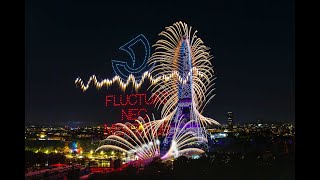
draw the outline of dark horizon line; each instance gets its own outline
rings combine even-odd
[[[53,123],[43,122],[25,122],[25,126],[32,126],[30,125],[39,126],[58,127],[64,127],[62,126],[72,127],[76,126],[79,127],[97,126],[106,124],[109,125],[115,124],[117,123],[121,123],[121,122],[108,123],[90,122],[72,122],[68,121],[70,122],[57,122]],[[295,121],[270,121],[260,120],[260,123],[263,124],[281,124],[290,123],[295,124]],[[249,121],[234,123],[234,125],[253,124],[258,124],[258,120],[254,121]],[[227,124],[227,120],[225,123],[221,123],[221,125],[225,125]],[[126,121],[122,123],[128,122],[130,122],[131,121]],[[73,126],[72,125],[73,123]]]

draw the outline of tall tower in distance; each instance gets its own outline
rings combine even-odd
[[[184,84],[179,84],[178,95],[179,100],[177,106],[177,110],[171,122],[170,128],[169,132],[164,141],[165,146],[169,145],[170,146],[171,145],[172,137],[177,129],[181,129],[184,125],[186,123],[192,118],[190,113],[193,112],[192,109],[192,87],[191,89],[192,82],[192,78],[188,78],[188,74],[190,70],[191,68],[192,70],[192,62],[190,56],[190,50],[188,47],[187,43],[188,39],[184,35],[181,41],[181,46],[179,50],[180,56],[180,60],[182,67],[181,71],[178,73],[182,75],[183,79],[188,79],[188,81]],[[189,127],[187,128],[192,128],[196,130],[197,126],[195,124],[195,127]],[[178,127],[177,124],[181,124]],[[183,123],[178,123],[181,121]]]
[[[228,129],[232,129],[233,127],[233,113],[231,112],[227,112],[227,123]]]

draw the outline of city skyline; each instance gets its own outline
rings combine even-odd
[[[106,10],[107,4],[93,5],[88,5],[83,2],[72,4],[65,2],[49,2],[26,1],[26,99],[25,122],[36,122],[53,123],[57,121],[65,122],[74,121],[98,123],[108,122],[113,123],[119,121],[118,117],[113,115],[113,109],[105,109],[105,94],[116,92],[111,88],[97,91],[93,88],[84,93],[73,85],[74,80],[79,76],[86,78],[94,74],[102,78],[107,77],[112,77],[111,60],[118,57],[126,57],[117,50],[124,43],[141,33],[145,35],[152,45],[156,42],[158,33],[166,26],[177,20],[182,20],[198,29],[205,43],[209,46],[214,57],[212,62],[217,78],[214,82],[216,95],[204,111],[204,115],[215,119],[224,124],[226,120],[226,112],[233,111],[235,123],[260,120],[271,121],[295,121],[294,112],[294,71],[293,2],[268,2],[263,5],[249,2],[243,4],[220,2],[213,3],[212,12],[207,12],[206,17],[213,20],[200,20],[205,16],[184,18],[178,12],[168,11],[168,14],[153,13],[152,9],[142,9],[132,16],[127,22],[123,22],[128,17],[124,15],[111,16],[110,9]],[[87,9],[87,14],[80,13]],[[203,9],[211,10],[204,5]],[[144,16],[151,13],[150,17]],[[131,11],[125,7],[125,11]],[[129,31],[126,27],[130,27]]]

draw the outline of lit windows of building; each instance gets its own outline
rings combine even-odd
[[[232,129],[233,127],[233,113],[232,112],[228,112],[227,115],[227,123],[228,129]]]

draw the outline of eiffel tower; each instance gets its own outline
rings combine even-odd
[[[174,115],[172,121],[171,119],[170,129],[167,135],[164,140],[164,146],[166,147],[170,147],[174,133],[178,131],[195,115],[191,112],[193,112],[192,97],[192,78],[190,77],[188,78],[188,73],[189,73],[192,68],[191,55],[188,48],[187,41],[186,37],[184,35],[182,42],[179,53],[180,53],[180,58],[178,63],[182,65],[183,68],[181,68],[179,74],[185,79],[189,78],[188,79],[188,81],[184,84],[180,83],[178,87],[178,94],[179,100],[177,106],[175,115]],[[193,126],[187,128],[192,128],[196,133],[199,129],[199,126],[195,125],[191,125]]]

